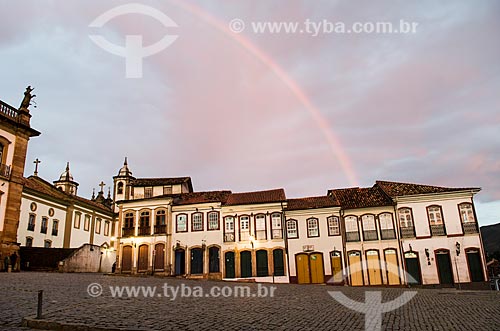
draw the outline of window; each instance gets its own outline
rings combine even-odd
[[[375,220],[375,216],[370,214],[366,215],[362,215],[361,219],[363,231],[363,236],[364,240],[376,240],[379,238],[378,237]]]
[[[57,236],[58,234],[58,227],[59,221],[57,220],[53,220],[52,234],[53,236]]]
[[[166,233],[166,211],[164,210],[157,210],[156,213],[155,225],[155,229],[154,230],[156,234],[159,234]]]
[[[153,187],[145,187],[144,190],[144,198],[149,198],[153,197]]]
[[[280,213],[273,213],[271,216],[272,239],[282,239],[283,235],[282,228],[282,217]]]
[[[51,217],[53,217],[55,213],[54,209],[52,208],[51,207],[48,211],[48,215]]]
[[[294,238],[298,238],[298,231],[297,220],[291,219],[289,220],[287,220],[286,224],[287,234],[287,238],[294,239]]]
[[[47,217],[42,217],[41,228],[40,233],[44,233],[45,234],[47,233],[48,219]]]
[[[123,182],[119,182],[117,186],[117,194],[123,194],[123,190],[124,186]]]
[[[129,212],[131,213],[126,213],[124,219],[124,228],[133,228],[134,226],[134,213],[133,213]]]
[[[102,223],[100,218],[97,218],[95,222],[95,232],[96,234],[100,234],[101,232],[101,223]]]
[[[28,226],[27,230],[30,231],[34,231],[35,227],[35,221],[36,215],[34,214],[30,214],[29,217]]]
[[[266,217],[264,214],[260,214],[255,216],[255,238],[258,240],[263,240],[267,239],[266,228]]]
[[[475,219],[473,210],[472,205],[471,203],[464,203],[459,205],[461,220],[464,223],[475,223],[476,221]]]
[[[80,228],[81,218],[81,213],[79,212],[75,212],[74,228],[78,229]]]
[[[360,238],[358,226],[358,220],[356,216],[346,216],[344,219],[345,223],[346,233],[346,241],[351,242],[360,240]]]
[[[201,212],[197,212],[192,214],[192,231],[203,231],[203,215]]]
[[[90,225],[90,219],[91,219],[90,215],[86,214],[84,220],[84,229],[85,231],[89,231]]]
[[[185,214],[180,214],[176,216],[176,232],[187,232],[187,215]]]
[[[30,210],[34,212],[35,211],[37,210],[37,204],[34,202],[33,201],[30,205]]]
[[[427,208],[428,213],[429,221],[431,225],[442,225],[443,223],[441,208],[440,206],[431,206]]]
[[[413,222],[411,209],[409,208],[402,208],[398,211],[400,223],[400,227],[405,228],[413,227]]]
[[[107,236],[109,235],[110,223],[109,221],[105,221],[104,230],[104,235]]]
[[[207,214],[208,222],[208,230],[219,230],[219,213],[215,211],[212,211]]]
[[[25,246],[28,247],[32,247],[33,245],[33,238],[31,237],[26,237],[26,242]]]
[[[395,234],[392,215],[391,213],[383,213],[379,215],[379,223],[381,235],[381,239],[395,239]]]
[[[328,234],[329,236],[333,236],[340,235],[340,229],[339,218],[335,216],[331,216],[327,218],[328,230]]]
[[[163,189],[163,194],[172,194],[172,186],[164,186]]]
[[[318,219],[316,218],[311,218],[307,219],[307,233],[308,237],[319,237],[319,228]]]
[[[240,219],[240,241],[244,241],[249,240],[250,234],[250,220],[249,216],[241,216]]]
[[[143,211],[140,213],[139,220],[139,235],[149,235],[151,234],[150,221],[150,211]]]
[[[51,248],[52,242],[49,240],[45,240],[44,243],[44,248]]]
[[[224,217],[224,242],[234,242],[235,240],[235,235],[234,230],[235,232],[234,221],[234,217],[230,216],[226,216],[228,217]]]

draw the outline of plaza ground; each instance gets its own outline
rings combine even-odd
[[[69,329],[122,330],[364,330],[364,315],[350,310],[334,300],[327,291],[342,291],[346,296],[364,303],[365,291],[383,291],[383,302],[395,299],[405,291],[416,289],[386,288],[354,288],[319,285],[267,284],[276,288],[274,297],[179,297],[173,300],[162,295],[115,298],[111,296],[109,286],[156,286],[159,292],[165,283],[171,286],[201,287],[207,294],[213,286],[235,286],[248,285],[253,293],[257,293],[258,284],[233,283],[169,278],[113,276],[94,274],[25,273],[0,273],[0,328],[7,330],[30,330],[21,326],[22,318],[36,315],[37,290],[44,290],[43,321],[56,323],[51,326],[61,328],[66,325]],[[419,289],[414,298],[404,306],[383,315],[382,330],[500,330],[500,292],[486,291],[460,291],[453,289]],[[91,283],[99,283],[103,289],[103,294],[97,297],[91,297],[86,290]]]

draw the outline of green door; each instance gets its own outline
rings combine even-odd
[[[257,268],[257,276],[260,277],[264,277],[269,275],[268,268],[268,258],[267,251],[265,250],[260,250],[256,252]]]
[[[228,278],[235,278],[235,257],[234,252],[226,252],[225,255],[225,277]]]
[[[284,265],[284,261],[283,250],[281,249],[275,249],[273,252],[274,275],[275,276],[284,276],[285,274]]]
[[[436,251],[437,264],[440,282],[440,284],[445,285],[453,285],[453,276],[451,266],[451,261],[450,256],[448,251],[438,251],[437,253]]]
[[[484,280],[483,272],[482,267],[481,258],[478,250],[471,250],[466,253],[469,269],[470,276],[472,282],[483,282]]]
[[[406,254],[405,252],[405,259],[406,271],[408,274],[407,280],[409,285],[420,285],[421,283],[420,272],[420,267],[419,263],[418,256],[417,254],[411,252],[407,252]]]
[[[244,278],[248,277],[252,277],[252,267],[251,252],[249,251],[244,251],[240,253],[240,261],[241,277]]]

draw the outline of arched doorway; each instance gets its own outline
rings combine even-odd
[[[363,275],[363,271],[361,259],[361,252],[357,251],[349,251],[348,254],[349,269],[350,283],[351,286],[363,286],[364,284]]]
[[[398,261],[397,253],[396,249],[385,249],[384,252],[386,270],[386,274],[387,280],[388,285],[399,285],[401,284],[400,277]]]
[[[217,246],[213,246],[209,248],[209,273],[216,273],[220,272],[220,250]]]
[[[453,274],[450,255],[448,250],[439,250],[435,251],[439,280],[441,285],[453,285],[454,283],[453,278]]]
[[[406,269],[406,271],[408,275],[407,279],[407,283],[410,285],[420,285],[421,283],[421,273],[419,260],[418,253],[414,252],[407,252],[404,254]]]
[[[191,274],[203,274],[203,250],[200,248],[193,248],[192,247],[191,252],[190,275]]]
[[[162,243],[160,243],[155,245],[154,266],[155,270],[164,270],[165,268],[164,262],[165,260],[164,255],[165,257],[165,245]]]
[[[466,249],[466,254],[469,272],[471,282],[483,282],[484,280],[484,276],[483,269],[480,252],[479,249],[475,248],[468,248],[470,249]]]
[[[225,278],[235,278],[235,256],[234,252],[230,251],[225,253]]]
[[[369,282],[369,285],[382,285],[382,276],[380,262],[379,251],[377,250],[368,250],[366,252],[367,270]]]
[[[122,254],[121,269],[122,272],[131,272],[132,268],[132,246],[124,246],[122,250]]]
[[[285,274],[284,261],[284,257],[283,250],[281,249],[274,249],[273,252],[273,264],[274,276],[284,276]]]
[[[330,254],[332,273],[332,278],[331,282],[338,284],[343,282],[343,270],[341,258],[341,252],[339,251],[331,251]]]
[[[148,246],[144,244],[139,246],[138,255],[138,267],[137,271],[140,272],[144,272],[148,270],[149,255],[149,251]]]
[[[186,273],[185,270],[185,262],[186,264],[185,257],[185,250],[180,248],[176,250],[175,251],[175,275],[183,275]]]
[[[240,254],[240,263],[241,277],[243,278],[252,277],[252,261],[251,252],[249,251],[242,251]]]
[[[268,252],[265,250],[258,250],[256,253],[257,274],[257,277],[264,277],[269,275],[268,266]]]

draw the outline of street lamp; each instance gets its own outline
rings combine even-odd
[[[458,257],[460,254],[460,246],[461,246],[459,242],[457,241],[455,245],[456,249],[455,265],[456,267],[457,278],[459,290],[461,290],[461,285],[459,276],[458,263]]]

